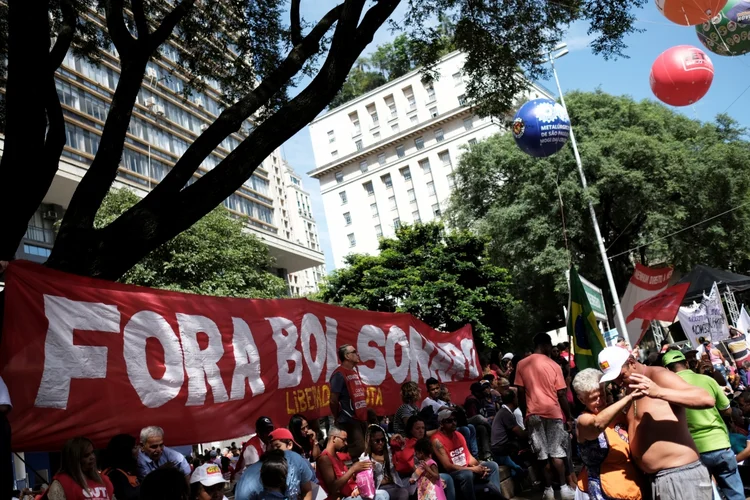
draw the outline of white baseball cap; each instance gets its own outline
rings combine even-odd
[[[631,356],[627,350],[617,346],[605,347],[598,355],[598,363],[603,375],[600,382],[608,382],[618,378],[624,365]]]
[[[205,464],[195,469],[191,476],[190,481],[191,484],[200,482],[204,486],[210,487],[217,484],[226,482],[219,466],[214,464]]]
[[[502,359],[510,359],[512,360],[514,356],[512,352],[511,354],[510,352],[504,355]]]

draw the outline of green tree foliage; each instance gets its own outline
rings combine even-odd
[[[264,243],[254,236],[243,231],[243,221],[233,218],[223,207],[217,207],[187,230],[153,251],[129,270],[120,280],[124,283],[206,295],[253,298],[274,298],[287,295],[286,281],[268,271],[274,262]],[[107,196],[97,214],[95,222],[95,227],[104,227],[138,202],[140,198],[127,189],[112,190]]]
[[[434,328],[444,331],[453,331],[468,323],[473,326],[476,339],[488,347],[511,345],[511,339],[507,335],[508,311],[517,305],[509,291],[511,285],[509,275],[505,269],[492,265],[487,258],[485,240],[465,231],[446,233],[440,223],[430,223],[403,227],[398,230],[395,239],[381,239],[377,256],[353,254],[346,258],[347,267],[335,271],[323,284],[317,299],[347,307],[377,311],[410,313]]]
[[[120,60],[119,77],[95,155],[68,206],[47,265],[60,270],[107,279],[117,279],[148,254],[194,224],[239,188],[268,156],[324,110],[339,92],[354,64],[401,3],[406,6],[404,18],[397,20],[409,40],[411,67],[423,67],[428,72],[445,49],[445,26],[456,26],[452,38],[455,48],[467,54],[464,71],[470,80],[467,94],[480,113],[502,115],[526,85],[519,71],[535,80],[545,71],[539,52],[554,46],[565,34],[565,28],[574,21],[588,22],[595,52],[610,56],[622,53],[625,35],[634,31],[635,11],[645,0],[602,1],[598,0],[516,0],[508,3],[495,0],[336,0],[320,19],[303,19],[300,5],[317,0],[220,0],[216,1],[104,0],[0,1],[0,79],[5,77],[5,141],[0,167],[0,211],[4,232],[0,242],[0,260],[11,260],[25,233],[27,225],[54,181],[66,139],[63,111],[55,85],[55,73],[70,50],[94,59],[99,49],[116,52]],[[177,67],[174,72],[187,75],[189,90],[210,83],[221,88],[226,96],[222,113],[198,135],[153,191],[103,229],[94,226],[95,216],[117,176],[128,129],[148,63],[176,52]],[[233,152],[207,173],[199,168],[209,154],[235,131],[243,138]],[[387,73],[403,70],[401,62],[386,67]],[[296,84],[300,87],[293,97],[288,91]],[[249,119],[254,127],[242,128]]]
[[[750,269],[750,143],[743,139],[745,131],[724,114],[714,123],[699,123],[652,101],[635,102],[630,98],[598,93],[573,92],[565,96],[618,290],[623,294],[635,260],[648,265],[668,264],[685,273],[698,263],[747,273]],[[491,241],[489,251],[495,264],[510,269],[514,284],[513,294],[525,304],[514,323],[517,328],[532,331],[562,324],[563,305],[567,304],[567,286],[564,273],[571,259],[583,276],[603,287],[608,300],[606,280],[574,157],[569,146],[548,159],[534,159],[518,149],[511,134],[505,133],[475,145],[463,156],[456,171],[456,187],[451,200],[450,221],[458,228],[470,228]],[[741,208],[673,236],[669,234],[736,207]],[[564,208],[564,233],[560,199]]]

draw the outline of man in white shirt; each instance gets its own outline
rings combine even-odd
[[[440,392],[440,382],[434,378],[431,377],[426,380],[426,386],[428,395],[421,404],[420,411],[428,406],[432,407],[435,415],[437,415],[441,407],[445,405],[446,403],[437,399]]]

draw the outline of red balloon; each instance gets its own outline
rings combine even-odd
[[[674,106],[687,106],[700,100],[708,91],[713,81],[714,71],[713,65],[709,57],[701,50],[695,47],[687,45],[681,45],[669,49],[661,54],[653,64],[650,76],[650,85],[655,96],[664,103]]]

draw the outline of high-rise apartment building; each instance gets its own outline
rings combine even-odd
[[[321,251],[317,227],[311,208],[310,195],[303,187],[301,178],[289,165],[284,162],[284,181],[286,185],[286,198],[289,205],[289,225],[293,239],[297,244],[305,246],[314,250]],[[295,296],[304,296],[318,291],[319,282],[325,274],[325,265],[320,265],[315,267],[301,271],[290,273],[288,278],[290,295]]]
[[[143,84],[133,111],[115,187],[128,187],[143,196],[163,178],[189,146],[217,117],[223,109],[221,91],[216,83],[209,80],[204,91],[194,93],[186,100],[181,94],[187,80],[181,76],[176,50],[168,43],[161,48],[163,57],[148,64]],[[120,67],[116,50],[101,51],[101,60],[97,64],[69,53],[55,75],[57,88],[64,114],[67,139],[58,171],[41,207],[30,222],[25,238],[15,257],[44,262],[49,255],[55,239],[54,225],[62,216],[76,188],[96,154],[105,120],[118,82]],[[292,218],[299,216],[292,200],[287,206],[285,178],[289,169],[277,149],[262,163],[245,183],[223,203],[232,214],[247,218],[246,230],[264,240],[276,262],[274,272],[288,280],[288,274],[318,267],[325,262],[319,244],[308,245],[291,231]],[[213,168],[237,146],[252,131],[252,120],[247,120],[239,132],[231,135],[205,159],[194,179]]]
[[[442,58],[435,68],[440,77],[431,83],[424,83],[419,70],[411,72],[318,117],[309,126],[316,166],[309,176],[319,179],[335,265],[340,268],[349,252],[377,254],[379,237],[391,237],[402,223],[426,222],[440,217],[447,205],[454,181],[454,170],[464,149],[502,130],[502,126],[492,119],[476,117],[466,103],[465,77],[462,72],[465,54],[454,52]],[[532,85],[528,98],[550,97],[545,91]]]

